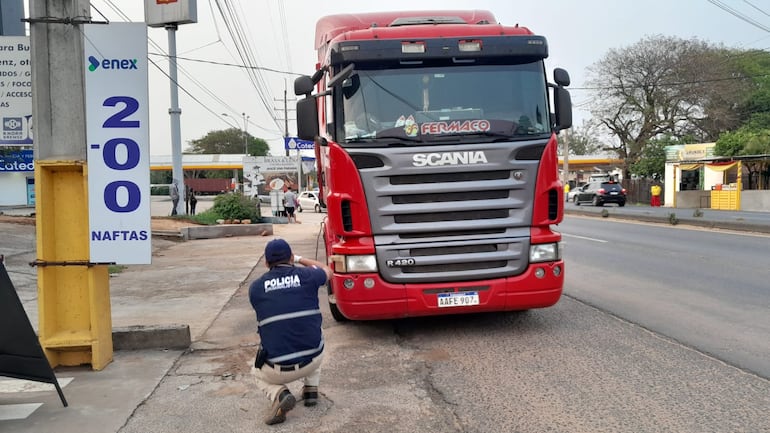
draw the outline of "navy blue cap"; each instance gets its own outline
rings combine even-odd
[[[265,248],[265,259],[268,264],[280,262],[289,260],[292,255],[291,249],[288,243],[282,239],[276,239],[269,241]]]

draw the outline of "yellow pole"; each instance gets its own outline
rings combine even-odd
[[[735,201],[735,210],[741,210],[741,192],[743,189],[743,181],[741,180],[743,177],[743,165],[739,159],[738,162],[738,180],[736,181]]]
[[[101,370],[112,360],[113,352],[108,267],[104,265],[91,265],[88,237],[88,211],[86,166],[84,161],[65,161],[37,160],[35,166],[37,255],[38,285],[39,339],[52,368],[59,365],[72,366],[90,364],[94,370]]]

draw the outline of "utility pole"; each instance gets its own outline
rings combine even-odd
[[[247,128],[248,120],[251,116],[247,116],[245,112],[243,113],[242,113],[244,125],[243,131],[244,153],[244,154],[248,156],[249,155],[247,142],[248,138]]]
[[[177,202],[176,211],[176,215],[186,215],[185,207],[186,193],[182,163],[181,136],[181,128],[180,124],[181,110],[179,106],[177,72],[176,33],[178,26],[175,22],[164,25],[168,33],[169,57],[170,99],[170,107],[168,111],[170,116],[170,125],[172,152],[172,178],[178,182],[180,198]]]
[[[569,183],[569,139],[568,135],[565,130],[562,136],[563,148],[563,174],[564,172],[563,180],[565,186]]]
[[[102,370],[112,359],[112,330],[110,306],[108,265],[90,263],[89,240],[89,198],[87,192],[87,162],[86,111],[84,83],[84,42],[82,24],[90,22],[90,4],[88,0],[29,0],[33,94],[36,212],[38,300],[39,339],[51,366],[91,364],[93,369]]]

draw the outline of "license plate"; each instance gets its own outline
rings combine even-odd
[[[442,293],[438,294],[438,307],[442,308],[445,307],[457,307],[466,306],[479,305],[479,297],[478,292],[460,292],[458,293]]]
[[[614,192],[610,192],[610,195],[618,195],[618,192],[616,191],[612,191]]]

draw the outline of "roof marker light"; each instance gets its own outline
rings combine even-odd
[[[482,47],[481,40],[460,40],[458,43],[458,48],[460,52],[480,52]]]
[[[425,53],[425,43],[421,41],[414,42],[406,41],[402,41],[402,53]]]

